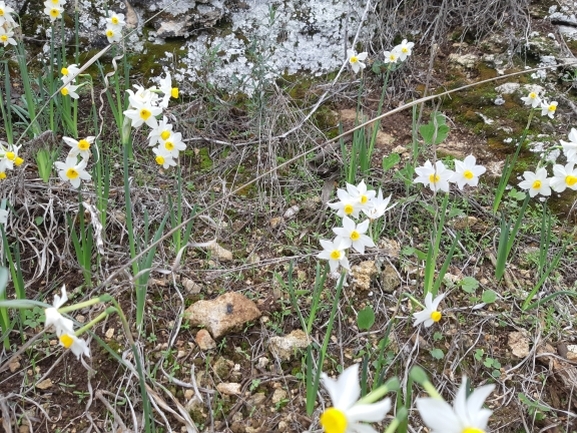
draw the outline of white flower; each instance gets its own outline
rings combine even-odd
[[[171,153],[164,148],[159,146],[152,149],[156,156],[155,159],[156,163],[161,166],[165,169],[167,169],[171,166],[176,166],[176,162],[173,157]]]
[[[554,177],[550,179],[550,188],[559,193],[563,192],[567,188],[574,190],[577,190],[577,170],[574,162],[570,162],[564,166],[559,164],[554,164],[553,169]]]
[[[358,379],[359,364],[355,364],[344,370],[337,380],[331,379],[323,372],[321,378],[323,385],[329,394],[333,406],[325,410],[320,417],[320,423],[326,433],[377,433],[375,429],[363,423],[379,422],[383,420],[391,407],[391,402],[389,398],[384,399],[379,402],[368,404],[356,403],[360,396],[361,390]]]
[[[368,191],[364,179],[357,186],[347,183],[346,184],[347,192],[353,199],[358,201],[362,208],[368,208],[370,201],[376,196],[376,191],[372,190]]]
[[[8,211],[3,209],[0,209],[0,224],[5,224],[7,223]]]
[[[362,62],[367,59],[367,52],[364,52],[357,54],[355,50],[351,49],[347,49],[347,60],[353,70],[354,73],[358,73],[362,69],[366,68],[366,64]]]
[[[12,24],[16,23],[15,22],[11,14],[14,12],[14,9],[10,7],[5,5],[5,1],[0,1],[0,26],[7,22]]]
[[[64,333],[73,333],[73,324],[72,320],[64,317],[58,311],[68,300],[66,292],[65,285],[63,285],[61,290],[62,296],[56,295],[54,297],[53,307],[45,308],[45,330],[51,326],[54,326],[57,335],[60,336]]]
[[[145,88],[139,85],[132,85],[136,89],[136,93],[130,89],[126,90],[129,95],[129,108],[133,108],[136,106],[143,104],[149,104],[154,106],[158,105],[159,96],[156,92],[156,87],[154,86],[150,88]]]
[[[68,332],[70,333],[65,333],[59,336],[59,341],[61,345],[67,349],[70,349],[77,358],[80,358],[81,355],[86,355],[84,356],[90,357],[90,351],[88,346],[85,340],[77,337],[73,332]]]
[[[442,313],[438,311],[438,306],[445,296],[444,294],[439,295],[433,300],[431,291],[430,293],[429,291],[425,297],[425,309],[419,312],[413,314],[414,320],[415,318],[414,326],[418,326],[419,324],[423,323],[425,327],[429,327],[442,319]]]
[[[186,144],[182,140],[182,134],[179,132],[173,134],[166,140],[160,140],[159,148],[162,148],[174,158],[178,158],[179,152],[186,149]]]
[[[384,215],[385,212],[395,206],[395,204],[388,206],[390,202],[392,195],[389,195],[387,198],[383,199],[382,189],[379,189],[377,196],[370,200],[368,208],[363,208],[362,211],[372,220],[379,218]]]
[[[398,55],[400,61],[405,61],[412,53],[412,49],[414,45],[414,43],[412,42],[408,42],[407,39],[403,39],[403,41],[397,46],[392,50],[399,54]]]
[[[573,128],[572,127],[568,137],[570,141],[568,142],[560,140],[561,146],[562,144],[563,151],[568,161],[573,161],[577,162],[577,129]]]
[[[142,102],[137,104],[137,101],[131,101],[131,105],[134,102],[133,108],[124,111],[124,115],[132,120],[131,125],[134,128],[139,128],[142,124],[146,123],[150,128],[155,128],[159,125],[155,116],[162,113],[162,108],[153,106],[151,103]]]
[[[363,207],[357,198],[353,198],[348,192],[340,188],[336,190],[339,201],[335,203],[328,203],[329,207],[337,211],[337,215],[340,217],[349,216],[356,218],[359,216],[359,213]]]
[[[116,13],[112,11],[108,10],[108,16],[105,20],[108,28],[111,28],[116,30],[120,33],[121,29],[127,24],[124,20],[124,14]]]
[[[530,92],[528,96],[524,97],[521,98],[525,105],[529,105],[533,108],[536,108],[540,106],[542,101],[541,100],[541,99],[536,92],[532,91],[533,92]]]
[[[159,89],[163,92],[164,95],[160,103],[160,107],[166,108],[168,107],[168,103],[171,97],[177,99],[179,94],[179,89],[176,87],[172,87],[172,82],[170,73],[167,73],[166,77],[160,80],[160,85]]]
[[[358,225],[352,220],[345,215],[343,218],[343,227],[337,228],[333,228],[333,231],[342,242],[341,246],[345,248],[353,247],[358,253],[365,254],[365,247],[374,247],[375,245],[372,239],[365,234],[369,225],[369,221],[368,219]]]
[[[69,157],[63,162],[58,161],[54,163],[55,168],[57,169],[60,177],[63,181],[69,181],[74,188],[79,188],[81,180],[90,180],[91,176],[85,169],[88,162],[84,159],[77,163],[77,157]]]
[[[345,269],[350,271],[349,263],[345,253],[345,248],[341,239],[337,237],[334,241],[320,240],[321,246],[323,247],[323,251],[318,254],[317,257],[329,261],[330,271],[334,273],[338,270],[339,265]]]
[[[545,196],[550,196],[551,194],[550,181],[547,177],[547,172],[545,168],[540,168],[534,173],[530,171],[526,171],[522,174],[525,180],[519,183],[519,187],[523,189],[528,190],[530,197],[534,197],[538,194]]]
[[[396,47],[391,51],[384,51],[385,63],[389,63],[393,64],[397,63],[400,59],[401,54],[396,48],[398,47]]]
[[[122,35],[121,28],[119,28],[108,25],[105,30],[105,34],[110,44],[117,42],[120,42],[122,39]]]
[[[172,133],[173,126],[169,123],[165,115],[162,120],[158,122],[158,126],[150,131],[148,136],[149,140],[149,146],[154,146],[161,141],[166,141],[171,137]]]
[[[455,160],[455,172],[449,181],[455,182],[460,190],[462,190],[465,184],[472,186],[477,186],[479,180],[479,176],[486,172],[486,168],[480,165],[476,165],[476,159],[473,155],[469,155],[462,161]]]
[[[15,40],[12,36],[14,36],[14,32],[11,30],[6,31],[3,27],[0,26],[0,41],[4,46],[5,47],[9,44],[13,45],[17,45],[16,41]]]
[[[69,152],[68,157],[75,157],[79,155],[84,159],[89,158],[90,154],[90,145],[94,142],[95,136],[90,136],[78,141],[73,139],[69,137],[63,137],[64,142],[71,147]]]
[[[449,182],[454,173],[452,170],[446,168],[442,161],[436,161],[434,168],[430,161],[426,160],[424,166],[415,168],[415,171],[418,175],[413,183],[422,183],[434,191],[439,191],[437,190],[448,192],[449,190]]]
[[[74,81],[80,72],[80,68],[75,64],[71,64],[67,66],[61,68],[62,79],[63,83],[67,84],[68,83],[74,82]]]
[[[14,145],[8,145],[8,149],[4,149],[3,146],[0,146],[0,172],[4,172],[6,169],[13,170],[15,166],[21,165],[24,161],[21,157],[18,156],[18,152],[22,145],[18,146]]]
[[[53,22],[57,19],[62,17],[62,13],[64,10],[60,4],[58,3],[56,4],[48,0],[44,2],[45,10],[44,8],[44,13],[49,16],[51,21]]]
[[[81,86],[77,85],[73,85],[71,82],[67,82],[63,88],[61,90],[61,94],[64,96],[69,96],[73,99],[77,99],[80,97],[79,96],[76,91]]]
[[[431,433],[462,433],[466,432],[477,433],[486,433],[488,420],[493,411],[482,408],[485,400],[493,390],[496,385],[485,385],[475,390],[467,397],[467,380],[464,376],[452,408],[448,403],[441,399],[431,398],[418,398],[416,401],[417,408],[425,424],[431,431]]]
[[[547,115],[551,118],[553,118],[556,111],[558,105],[557,101],[553,101],[549,103],[545,101],[541,101],[541,115],[543,116]]]

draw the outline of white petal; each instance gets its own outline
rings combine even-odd
[[[349,422],[379,422],[383,420],[391,408],[391,401],[389,397],[379,402],[371,404],[358,404],[351,407],[346,414]]]
[[[449,433],[461,433],[462,429],[459,420],[448,403],[442,400],[430,398],[418,398],[416,401],[417,408],[424,422],[428,427],[436,432]]]
[[[359,364],[353,364],[353,365],[343,371],[343,372],[339,377],[337,381],[340,395],[337,395],[336,400],[333,400],[334,406],[344,412],[348,410],[359,398],[361,390],[358,377]]]

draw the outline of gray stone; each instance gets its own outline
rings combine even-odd
[[[298,349],[304,349],[310,344],[310,340],[302,330],[295,330],[283,337],[277,336],[271,337],[269,344],[269,349],[272,354],[282,360],[289,360],[295,354]]]

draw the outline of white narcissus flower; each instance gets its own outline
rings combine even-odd
[[[528,105],[532,107],[532,108],[536,108],[540,106],[542,101],[541,100],[541,99],[536,92],[532,91],[533,92],[530,92],[528,96],[524,97],[521,98],[525,105]]]
[[[550,102],[542,101],[541,104],[541,115],[544,116],[548,116],[551,118],[553,118],[557,108],[558,103],[555,101]]]
[[[79,155],[84,159],[89,158],[90,154],[90,145],[94,142],[95,138],[94,136],[90,136],[78,141],[72,138],[68,137],[63,137],[64,142],[71,147],[69,152],[68,157],[75,157]]]
[[[530,197],[534,197],[538,194],[545,196],[551,196],[550,180],[547,176],[547,171],[543,167],[538,169],[535,173],[530,171],[525,171],[523,174],[523,178],[526,179],[519,183],[519,187],[525,190],[528,190]]]
[[[171,97],[175,99],[179,97],[179,91],[178,87],[172,87],[172,81],[170,73],[168,73],[164,79],[160,79],[159,90],[163,92],[163,97],[159,105],[166,109],[168,107],[168,103]]]
[[[575,162],[577,163],[577,129],[571,128],[569,135],[568,133],[569,142],[561,140],[560,141],[564,153],[568,161]]]
[[[343,371],[337,380],[331,379],[324,373],[321,374],[321,379],[324,387],[329,394],[333,406],[326,409],[320,416],[320,423],[326,433],[378,433],[375,429],[365,423],[379,422],[383,420],[391,407],[390,397],[375,403],[367,404],[357,403],[361,393],[361,390],[358,378],[359,370],[359,364],[355,364]]]
[[[441,399],[431,398],[418,398],[416,401],[417,408],[426,426],[430,429],[431,433],[483,433],[487,432],[487,424],[492,411],[487,409],[483,409],[484,402],[493,390],[495,385],[487,385],[477,388],[467,397],[467,378],[463,377],[462,383],[458,391],[452,408],[448,403]]]
[[[358,218],[360,212],[363,207],[360,203],[358,199],[351,196],[348,192],[344,190],[339,188],[337,191],[337,196],[339,199],[339,201],[334,203],[328,203],[329,207],[337,211],[337,215],[341,218],[345,216],[351,216],[355,218]]]
[[[385,63],[386,64],[388,63],[395,64],[400,60],[400,56],[401,54],[398,50],[394,49],[390,51],[384,51]]]
[[[142,103],[137,103],[130,109],[124,111],[124,115],[130,119],[131,119],[131,126],[134,128],[138,128],[145,123],[151,128],[155,128],[159,125],[155,116],[161,114],[162,110],[160,107],[153,106],[151,103],[141,102]]]
[[[120,33],[121,29],[126,25],[126,23],[124,19],[125,18],[124,14],[116,13],[112,11],[108,11],[108,16],[105,20],[107,24],[107,27],[112,28],[116,30]]]
[[[550,188],[559,193],[563,192],[567,188],[574,190],[577,190],[577,169],[574,167],[576,163],[570,162],[564,166],[559,164],[554,164],[553,169],[554,177],[550,179]]]
[[[78,99],[79,97],[77,90],[80,86],[78,85],[74,85],[70,82],[67,82],[64,87],[60,91],[63,96],[69,96],[73,99]]]
[[[472,186],[478,186],[479,176],[486,172],[486,168],[480,165],[476,165],[476,159],[473,155],[469,155],[462,161],[455,160],[455,172],[449,181],[455,182],[460,190],[462,190],[465,184]]]
[[[77,337],[73,332],[68,333],[64,333],[59,336],[59,341],[61,345],[67,349],[70,349],[75,356],[79,359],[81,355],[85,356],[90,357],[90,350],[85,340]]]
[[[105,34],[110,44],[117,42],[120,42],[122,39],[122,35],[121,28],[119,28],[111,26],[107,26],[105,30]]]
[[[350,271],[349,263],[345,253],[345,248],[341,239],[337,237],[334,241],[320,240],[321,246],[323,247],[323,251],[318,254],[317,257],[329,261],[330,271],[333,273],[338,270],[339,265],[348,271]]]
[[[154,106],[158,105],[159,96],[156,91],[157,90],[155,86],[149,88],[145,88],[139,85],[133,85],[136,91],[129,89],[125,91],[129,94],[129,108],[132,108],[138,105],[143,104],[149,104]]]
[[[172,131],[173,125],[168,122],[166,116],[163,116],[163,119],[158,122],[158,126],[150,131],[148,136],[149,140],[149,146],[154,146],[159,142],[168,140],[171,136],[173,132]]]
[[[59,338],[64,333],[73,333],[73,324],[72,320],[64,317],[58,311],[68,300],[66,292],[65,285],[63,285],[61,291],[62,296],[55,295],[54,298],[53,306],[45,309],[45,329],[53,325]]]
[[[372,190],[368,190],[363,179],[357,186],[347,183],[346,184],[347,191],[349,195],[361,205],[361,209],[368,208],[370,201],[376,196],[376,191]]]
[[[166,140],[160,140],[159,147],[164,149],[167,152],[174,158],[178,158],[180,152],[186,149],[186,144],[182,140],[182,134],[179,132],[173,134]]]
[[[157,164],[161,166],[165,169],[167,169],[172,166],[176,166],[177,165],[175,160],[171,153],[167,151],[164,147],[159,146],[152,149],[153,153],[156,155],[155,160]]]
[[[442,161],[436,161],[435,166],[433,166],[431,162],[427,160],[423,166],[415,168],[415,171],[418,175],[412,183],[422,183],[434,191],[439,191],[449,192],[449,182],[454,173],[452,170],[446,168]]]
[[[63,162],[58,161],[54,163],[55,168],[57,169],[60,177],[63,181],[69,181],[74,188],[79,188],[81,180],[90,180],[91,176],[86,170],[87,161],[83,159],[79,162],[77,162],[77,157],[69,157]]]
[[[412,42],[408,42],[407,39],[403,39],[403,41],[397,46],[392,50],[396,52],[397,52],[399,56],[399,60],[401,61],[405,61],[412,53],[412,49],[414,45],[414,43]]]
[[[377,196],[370,200],[368,208],[363,208],[362,211],[372,220],[379,218],[384,215],[385,212],[395,206],[395,204],[389,206],[392,195],[389,195],[387,198],[383,199],[383,194],[381,189],[379,189]]]
[[[417,326],[423,323],[425,327],[430,327],[435,323],[440,321],[442,317],[442,313],[438,311],[438,307],[440,303],[444,298],[445,294],[439,295],[433,300],[431,291],[430,293],[429,291],[425,297],[425,308],[421,311],[413,314],[414,320],[415,318],[414,326]]]
[[[11,30],[5,31],[4,27],[0,27],[0,43],[2,43],[5,47],[10,44],[13,45],[17,45],[16,41],[13,37],[15,33]]]
[[[14,145],[8,145],[8,147],[0,159],[0,171],[7,169],[13,170],[15,166],[19,166],[25,161],[17,155],[22,145],[18,146]]]
[[[14,12],[14,9],[10,7],[5,5],[5,1],[0,1],[0,25],[2,25],[7,22],[13,24],[15,23],[14,19],[11,14]]]
[[[44,8],[44,13],[49,16],[50,20],[53,22],[57,19],[62,17],[62,13],[64,10],[61,6],[60,4],[55,4],[49,0],[44,2],[45,10]]]
[[[366,67],[366,64],[362,62],[367,59],[367,52],[364,52],[357,54],[355,50],[351,49],[347,49],[347,60],[353,70],[354,73],[358,73],[358,72]]]
[[[75,64],[70,64],[70,65],[62,67],[61,72],[62,76],[61,78],[63,82],[65,84],[73,82],[77,77],[80,71],[80,68]]]
[[[368,219],[357,225],[355,222],[346,216],[343,216],[343,227],[337,228],[333,228],[334,232],[341,241],[344,248],[348,248],[352,246],[358,253],[365,254],[365,247],[374,247],[375,245],[372,239],[365,234],[368,229],[369,223]]]

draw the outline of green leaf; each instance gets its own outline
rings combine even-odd
[[[382,167],[384,172],[388,171],[390,169],[397,164],[400,160],[400,155],[396,153],[393,153],[388,156],[383,158],[382,163]]]
[[[463,278],[460,284],[462,289],[466,292],[469,293],[473,293],[479,286],[479,282],[473,277],[467,277]]]
[[[440,349],[436,348],[430,351],[431,356],[435,359],[440,360],[444,358],[444,352]]]
[[[497,297],[496,292],[495,292],[492,290],[487,290],[483,292],[482,297],[482,301],[486,304],[494,303],[496,301]]]
[[[433,337],[434,341],[439,341],[443,339],[444,337],[442,333],[438,331],[434,333]]]
[[[375,322],[375,314],[371,306],[366,306],[363,310],[359,311],[357,319],[357,325],[360,330],[369,330]]]
[[[37,226],[43,223],[44,219],[42,216],[38,216],[34,218],[34,221]]]
[[[8,269],[3,267],[0,267],[0,296],[3,296],[8,280]]]
[[[431,121],[425,125],[421,125],[419,128],[419,131],[425,143],[430,145],[435,144],[439,144],[447,138],[449,132],[449,128],[446,124],[446,120],[444,115],[434,111],[431,115]]]

